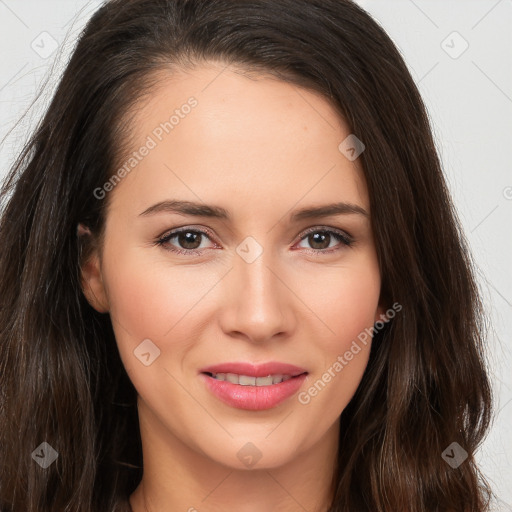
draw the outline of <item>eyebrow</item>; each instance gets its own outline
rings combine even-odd
[[[221,207],[188,201],[174,200],[167,200],[158,203],[146,209],[138,216],[149,216],[160,213],[172,213],[202,217],[208,217],[229,220],[230,216],[229,211]],[[369,213],[361,206],[356,204],[344,202],[340,202],[319,206],[313,206],[300,209],[290,214],[290,221],[295,222],[306,219],[325,217],[337,215],[343,215],[356,214],[369,218]]]

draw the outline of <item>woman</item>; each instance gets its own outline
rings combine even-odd
[[[110,0],[94,15],[83,32],[42,123],[12,169],[2,191],[0,277],[1,425],[0,510],[13,511],[313,510],[318,511],[487,511],[490,492],[475,463],[474,454],[488,427],[491,408],[490,388],[483,357],[482,311],[467,247],[447,190],[422,100],[398,51],[383,30],[358,6],[346,0],[250,0]]]

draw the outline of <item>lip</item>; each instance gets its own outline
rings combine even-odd
[[[238,409],[258,411],[274,408],[298,392],[307,377],[308,373],[305,369],[285,363],[271,362],[258,365],[240,362],[241,363],[224,363],[207,367],[202,369],[200,375],[208,390],[224,403]],[[208,373],[232,373],[256,377],[263,377],[274,374],[290,375],[292,378],[277,384],[265,386],[249,386],[235,384],[225,381],[216,380]]]
[[[200,370],[201,373],[234,373],[240,375],[244,375],[256,377],[263,377],[274,374],[290,375],[294,377],[307,372],[307,370],[291,364],[276,362],[269,362],[256,365],[252,363],[242,362],[228,362],[206,367]]]

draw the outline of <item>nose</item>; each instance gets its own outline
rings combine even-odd
[[[296,322],[293,305],[297,299],[287,285],[287,280],[282,269],[275,262],[271,261],[271,254],[265,251],[254,261],[250,263],[235,255],[232,269],[223,281],[223,298],[219,318],[222,330],[229,336],[247,340],[254,343],[260,343],[277,338],[289,337],[293,332]]]

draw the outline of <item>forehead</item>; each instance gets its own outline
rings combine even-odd
[[[245,201],[258,198],[262,207],[275,201],[278,196],[289,202],[296,202],[306,195],[311,199],[324,198],[335,201],[343,199],[340,194],[367,205],[365,181],[359,161],[349,161],[337,148],[350,133],[349,127],[328,101],[319,94],[265,75],[248,76],[236,69],[212,63],[203,66],[161,75],[157,86],[135,108],[128,127],[131,134],[130,151],[121,159],[120,166],[128,161],[131,152],[150,147],[142,158],[138,155],[136,164],[115,190],[115,196],[124,188],[131,188],[131,198],[137,202],[144,197],[159,198],[169,192],[175,198],[177,189],[182,192],[182,199],[196,199],[208,196],[209,202],[222,203],[226,198],[233,199],[235,195]]]

